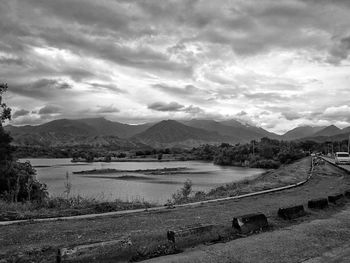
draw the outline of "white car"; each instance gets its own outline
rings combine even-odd
[[[350,156],[348,152],[336,152],[335,155],[335,163],[338,164],[350,164]]]

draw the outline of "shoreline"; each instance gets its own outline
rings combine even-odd
[[[213,188],[207,192],[193,192],[191,196],[178,202],[172,201],[174,203],[164,204],[165,207],[175,205],[180,206],[192,203],[213,202],[210,200],[232,198],[241,195],[249,195],[255,192],[262,192],[270,189],[283,187],[297,183],[306,179],[307,175],[306,171],[310,168],[310,158],[305,158],[294,163],[278,169],[267,171],[248,179],[244,179],[234,182],[229,183]],[[90,204],[88,198],[84,199],[81,197],[74,197],[70,199],[78,199],[80,198],[87,201],[84,207],[67,207],[64,209],[55,209],[43,208],[29,209],[29,211],[21,211],[17,213],[13,211],[8,214],[1,213],[1,219],[7,221],[11,220],[43,218],[53,217],[57,216],[62,217],[77,216],[81,216],[89,214],[96,214],[97,211],[102,213],[123,211],[126,212],[131,209],[149,209],[163,205],[159,203],[147,202],[140,200],[124,202],[120,200],[112,201],[100,201],[94,198]],[[304,171],[302,176],[294,176],[294,173],[290,176],[283,182],[276,180],[278,173],[283,174],[288,167],[287,174],[295,170],[295,166],[303,166]],[[60,201],[65,201],[62,197]]]
[[[100,174],[119,173],[137,173],[154,174],[154,173],[158,174],[162,174],[163,172],[166,174],[171,174],[171,172],[179,172],[184,170],[188,170],[191,168],[183,167],[177,167],[173,168],[169,168],[151,169],[147,169],[127,170],[123,170],[111,168],[99,169],[86,170],[74,172],[71,173],[76,174]]]

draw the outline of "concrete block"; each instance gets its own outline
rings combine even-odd
[[[317,209],[323,209],[328,207],[328,202],[327,198],[321,198],[319,199],[313,199],[308,201],[308,208]]]
[[[290,207],[284,208],[280,208],[278,211],[278,216],[279,216],[284,219],[289,220],[304,216],[305,215],[306,215],[303,205],[299,205],[297,206]]]
[[[220,239],[221,235],[222,228],[221,226],[217,226],[210,224],[197,224],[193,225],[185,226],[175,230],[167,230],[167,237],[168,241],[176,244],[177,248],[183,247],[187,247],[193,245],[203,243]]]
[[[267,229],[268,227],[268,223],[267,219],[265,215],[261,213],[258,213],[254,214],[250,214],[239,217],[237,217],[233,218],[232,223],[232,227],[238,230],[242,233],[247,234],[247,233],[256,232]]]
[[[56,259],[57,263],[63,262],[66,260],[71,260],[83,258],[109,250],[128,250],[132,246],[131,239],[122,239],[114,240],[88,244],[80,245],[73,247],[62,248],[58,249]]]
[[[328,196],[328,201],[331,203],[336,204],[340,204],[344,202],[345,201],[344,196],[343,194],[334,194],[336,195],[332,195]]]
[[[346,190],[344,194],[345,197],[350,198],[350,190]]]

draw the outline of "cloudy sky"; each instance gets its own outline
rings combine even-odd
[[[300,125],[322,125],[335,124],[342,128],[350,125],[350,0],[306,0],[302,1],[248,0],[217,1],[205,0],[119,0],[0,0],[0,81],[8,83],[9,91],[6,95],[6,101],[13,109],[13,124],[37,124],[60,118],[74,118],[104,116],[108,119],[129,123],[138,123],[163,119],[205,118],[218,119],[235,118],[250,122],[269,130],[280,133]]]

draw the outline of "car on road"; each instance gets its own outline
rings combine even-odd
[[[340,165],[341,164],[350,164],[350,156],[348,152],[336,152],[335,155],[335,163]]]

